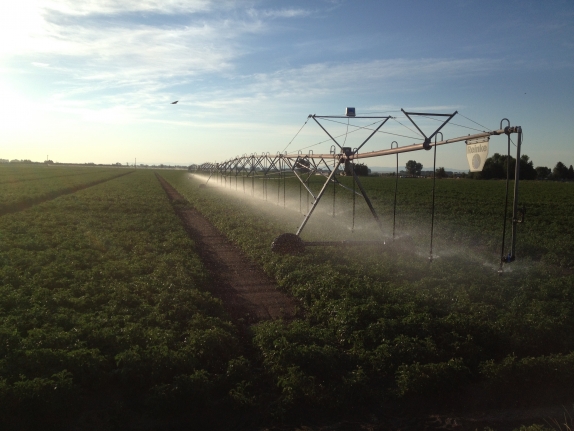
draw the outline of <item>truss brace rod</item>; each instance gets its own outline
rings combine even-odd
[[[388,120],[391,117],[387,117],[368,137],[368,138],[364,140],[364,141],[353,153],[353,154],[357,154],[359,151],[371,138]]]
[[[334,184],[339,186],[353,193],[353,189],[342,184],[335,178],[331,180]],[[360,193],[355,191],[354,193],[357,195],[362,196]],[[324,177],[328,178],[328,175],[324,174],[319,174],[322,175]]]
[[[213,174],[213,170],[211,170],[211,172],[206,182],[206,186],[207,184],[211,178]]]
[[[342,149],[341,145],[336,141],[333,137],[318,121],[315,117],[316,116],[311,116],[314,120],[324,131],[333,141],[339,148],[340,149]]]
[[[339,159],[335,168],[331,173],[328,178],[325,182],[320,191],[318,195],[313,202],[311,207],[297,231],[295,235],[299,236],[319,202],[326,189],[332,178],[334,176],[342,162],[342,159]]]
[[[430,150],[431,146],[431,141],[434,136],[457,114],[457,110],[452,114],[433,114],[409,112],[404,111],[404,109],[400,109],[423,136],[425,139],[423,146],[425,150]],[[437,128],[435,132],[431,135],[427,137],[426,135],[413,120],[410,115],[425,116],[435,116],[448,117],[441,126]]]
[[[440,131],[458,112],[459,111],[456,111],[451,115],[449,117],[430,137],[429,135],[429,139],[431,139],[437,135]]]
[[[383,228],[382,223],[377,214],[371,202],[356,173],[354,169],[353,168],[353,173],[354,179],[360,190],[370,210],[378,225],[382,232]]]
[[[305,180],[296,172],[296,166],[302,166],[306,168],[309,168],[304,165],[300,164],[297,160],[292,166],[291,164],[291,169],[300,182],[303,186],[314,199],[316,199],[315,195],[312,192],[307,185]]]

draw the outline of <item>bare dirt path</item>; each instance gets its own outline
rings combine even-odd
[[[242,319],[249,324],[264,320],[284,318],[288,320],[294,318],[296,311],[296,301],[279,291],[275,283],[258,267],[254,264],[242,253],[240,249],[231,243],[196,210],[190,206],[175,206],[175,211],[180,218],[191,238],[196,242],[199,255],[209,271],[213,282],[212,289],[213,294],[222,300],[227,310],[234,319]],[[188,202],[164,179],[156,174],[171,202]]]

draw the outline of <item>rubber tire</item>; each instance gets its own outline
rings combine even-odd
[[[289,254],[294,255],[303,253],[305,250],[305,245],[303,241],[300,237],[295,234],[291,233],[284,233],[275,238],[271,245],[271,250],[276,253],[283,254]]]

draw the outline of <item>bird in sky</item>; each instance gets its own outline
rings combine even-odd
[[[175,101],[170,104],[177,104],[178,102],[178,100]]]

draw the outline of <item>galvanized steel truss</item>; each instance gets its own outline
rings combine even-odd
[[[359,151],[382,127],[391,117],[349,117],[353,118],[367,118],[379,120],[381,124],[374,128],[369,136],[356,148],[344,147],[329,133],[319,120],[323,118],[350,118],[341,116],[327,116],[309,115],[334,142],[329,153],[315,154],[312,150],[305,154],[299,151],[295,154],[279,153],[273,155],[269,153],[238,156],[220,163],[205,163],[198,166],[196,171],[209,174],[208,182],[214,178],[225,187],[239,189],[239,178],[241,178],[243,192],[247,193],[245,182],[251,180],[251,196],[255,195],[255,179],[262,181],[262,198],[269,200],[269,181],[277,181],[277,203],[280,204],[282,186],[284,207],[286,179],[295,178],[299,181],[301,191],[305,189],[307,196],[307,209],[305,214],[302,209],[302,198],[300,193],[300,211],[305,217],[294,235],[300,235],[330,184],[338,185],[362,197],[368,206],[374,219],[382,231],[382,223],[373,206],[367,192],[353,168],[347,170],[356,160],[430,149],[443,145],[493,136],[517,134],[516,159],[520,161],[520,154],[522,139],[522,128],[518,126],[509,126],[499,129],[437,141],[440,130],[457,114],[439,114],[415,113],[403,111],[424,137],[424,142],[400,147],[394,140],[389,149],[360,153]],[[517,224],[521,222],[521,211],[518,207],[518,189],[520,170],[520,163],[515,163],[514,194],[512,216],[512,239],[509,254],[502,253],[501,261],[505,263],[512,262],[515,258]],[[413,115],[436,116],[448,117],[434,133],[427,137],[412,119]],[[344,172],[350,173],[359,190],[345,186],[337,179],[341,166],[345,166]],[[315,195],[309,186],[309,178],[314,175],[322,175],[325,180],[318,194]],[[330,245],[335,243],[327,242],[309,242],[305,245]],[[363,242],[343,241],[335,244],[353,244]]]

